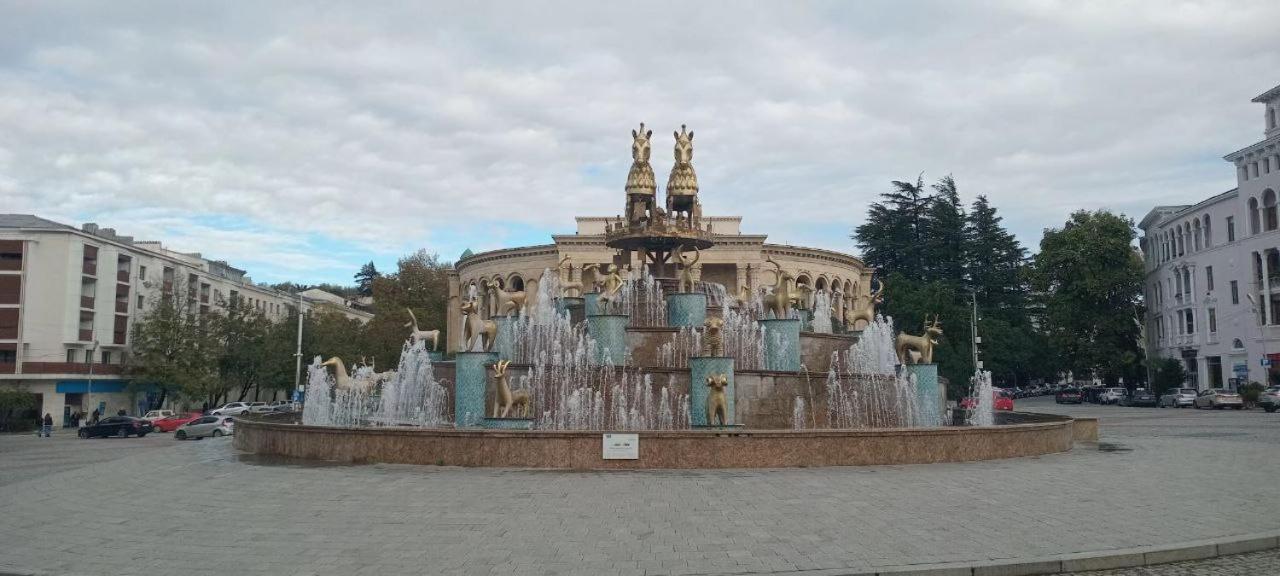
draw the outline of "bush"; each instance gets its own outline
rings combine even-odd
[[[1261,383],[1255,382],[1250,382],[1247,384],[1241,385],[1238,390],[1246,406],[1254,406],[1260,397],[1262,392],[1265,388]]]
[[[39,417],[39,408],[37,404],[37,395],[28,391],[19,389],[20,390],[0,390],[0,432],[16,432],[33,430]]]

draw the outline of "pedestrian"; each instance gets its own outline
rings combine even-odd
[[[99,409],[95,408],[91,414],[91,418],[89,424],[92,425],[97,425],[100,416]]]
[[[50,437],[51,435],[53,424],[53,419],[50,413],[46,413],[43,418],[42,425],[42,430],[44,437]]]

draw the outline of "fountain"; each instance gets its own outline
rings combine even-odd
[[[920,336],[896,333],[892,319],[873,314],[885,286],[861,298],[855,332],[836,333],[830,293],[798,291],[795,278],[769,256],[773,283],[762,291],[739,286],[733,296],[721,283],[701,281],[698,267],[711,258],[716,237],[702,221],[691,157],[692,132],[679,132],[666,210],[657,207],[647,153],[648,134],[642,127],[635,137],[626,217],[606,226],[606,244],[617,251],[613,263],[583,265],[597,271],[592,291],[565,257],[543,270],[535,288],[517,297],[492,283],[483,300],[473,285],[455,305],[463,314],[462,333],[448,335],[459,344],[451,360],[433,361],[424,331],[413,321],[396,370],[380,373],[360,362],[349,375],[340,359],[315,360],[308,369],[306,399],[300,426],[248,422],[238,430],[237,444],[250,449],[316,457],[469,465],[589,468],[783,466],[945,461],[1028,454],[1063,449],[1063,422],[1036,431],[1044,441],[1005,445],[969,441],[968,427],[943,427],[944,396],[931,349],[943,332],[935,317]],[[638,433],[639,453],[635,460],[601,459],[600,433]],[[972,425],[992,426],[989,372],[975,376],[979,402]],[[797,304],[813,313],[804,330]],[[329,434],[313,442],[308,434]]]

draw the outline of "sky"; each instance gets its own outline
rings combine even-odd
[[[453,261],[463,251],[549,243],[551,234],[572,233],[576,216],[621,213],[633,130],[642,122],[654,131],[653,168],[661,185],[672,165],[672,132],[685,123],[694,133],[694,161],[706,215],[743,215],[743,232],[769,234],[769,241],[857,252],[848,235],[891,181],[954,176],[965,203],[986,194],[1024,244],[1034,250],[1045,227],[1060,226],[1073,210],[1106,208],[1139,219],[1154,205],[1191,203],[1234,187],[1234,170],[1221,156],[1262,139],[1263,107],[1248,100],[1280,83],[1280,1],[1149,2],[1015,0],[1007,2],[503,2],[394,3],[42,2],[0,0],[0,213],[32,213],[69,224],[89,222],[245,267],[257,282],[346,283],[364,261],[392,271],[399,257],[422,248]]]

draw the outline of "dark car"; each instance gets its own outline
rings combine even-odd
[[[1067,388],[1059,391],[1055,396],[1055,402],[1059,404],[1070,403],[1079,404],[1083,403],[1083,396],[1080,390],[1075,388]]]
[[[1158,404],[1158,398],[1154,393],[1147,389],[1136,389],[1131,393],[1122,398],[1120,405],[1134,407],[1156,407]]]
[[[79,429],[78,434],[80,438],[105,437],[113,436],[124,437],[131,435],[143,437],[151,430],[151,425],[147,422],[138,418],[123,416],[113,416],[100,420],[97,424],[87,425]]]

